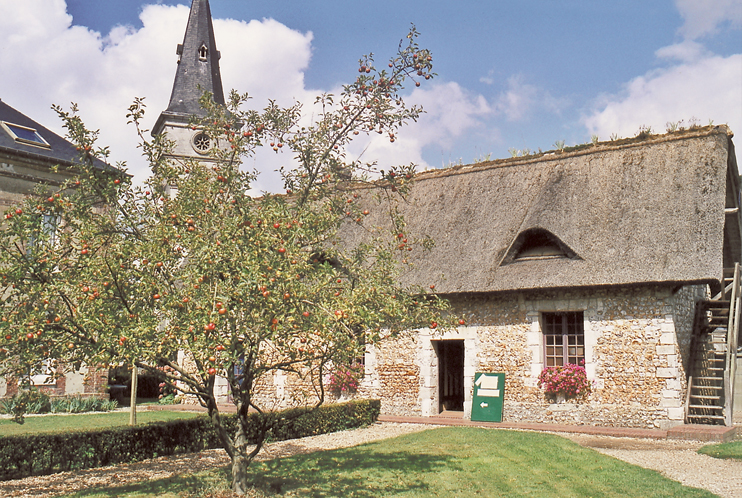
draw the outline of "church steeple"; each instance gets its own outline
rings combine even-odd
[[[209,4],[209,0],[193,0],[183,42],[177,46],[178,65],[168,108],[160,116],[153,129],[153,135],[161,134],[166,125],[174,122],[186,123],[191,115],[203,116],[204,112],[199,103],[199,99],[204,91],[212,92],[215,103],[225,104],[225,101],[219,65],[220,54],[217,50]]]

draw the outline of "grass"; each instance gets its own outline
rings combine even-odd
[[[73,495],[64,495],[68,498],[75,497],[98,498],[186,498],[207,497],[211,498],[224,497],[232,498],[232,494],[228,490],[228,474],[226,470],[219,471],[203,472],[186,476],[181,476],[156,480],[125,486],[81,492]],[[276,495],[266,495],[256,489],[248,498],[274,498]]]
[[[24,424],[20,425],[9,419],[0,420],[0,437],[5,436],[34,433],[57,432],[63,432],[79,430],[97,429],[128,425],[129,419],[129,412],[113,412],[103,413],[97,412],[88,414],[62,415],[27,416]],[[147,423],[191,418],[201,415],[197,413],[169,411],[143,411],[137,413],[137,423]]]
[[[742,460],[742,440],[738,440],[731,442],[704,446],[697,451],[700,453],[705,454],[715,458],[726,459]]]
[[[611,458],[555,435],[522,432],[453,427],[425,431],[354,447],[254,463],[249,470],[249,477],[255,488],[255,497],[404,497],[408,498],[449,497],[595,497],[620,498],[714,497],[710,492],[684,486],[657,473]],[[221,470],[103,490],[91,490],[72,495],[77,498],[227,497],[228,478],[226,468]]]

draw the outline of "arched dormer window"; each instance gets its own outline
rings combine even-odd
[[[561,258],[570,259],[580,259],[574,251],[573,251],[557,237],[547,230],[540,228],[531,228],[520,233],[511,246],[509,251],[501,264],[507,264],[519,261],[523,261],[541,259],[557,259]]]
[[[199,60],[202,61],[206,61],[207,59],[208,52],[208,48],[204,45],[202,45],[199,50]]]

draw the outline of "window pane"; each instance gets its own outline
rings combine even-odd
[[[543,333],[545,366],[560,366],[567,363],[580,364],[584,361],[584,321],[583,312],[567,312],[563,313],[543,313],[541,322]]]
[[[9,123],[4,123],[12,132],[19,139],[30,142],[45,146],[46,143],[35,130],[23,127]]]

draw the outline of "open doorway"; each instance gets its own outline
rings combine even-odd
[[[463,411],[464,407],[464,340],[441,340],[439,341],[434,341],[439,366],[438,377],[438,382],[439,390],[438,394],[439,402],[439,413],[446,411]]]

